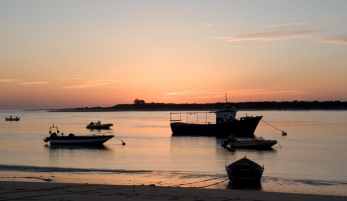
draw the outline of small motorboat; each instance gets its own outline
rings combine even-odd
[[[11,116],[8,118],[9,117],[5,117],[5,120],[8,121],[19,121],[20,119],[20,117],[15,117],[15,118]]]
[[[222,147],[230,149],[231,148],[238,148],[236,147],[245,148],[252,148],[265,149],[269,149],[278,142],[276,141],[278,140],[266,140],[262,137],[260,137],[256,139],[239,139],[234,136],[235,135],[230,135],[229,138],[222,143]]]
[[[264,167],[247,158],[245,157],[234,162],[226,166],[225,167],[229,180],[236,181],[260,181],[261,178],[264,170]]]
[[[91,129],[109,129],[110,126],[114,126],[113,125],[112,123],[105,124],[101,124],[101,121],[97,121],[99,122],[90,122],[90,124],[86,126],[86,128]]]
[[[114,137],[114,135],[110,133],[104,133],[88,135],[76,135],[72,133],[69,134],[65,136],[63,133],[60,134],[58,127],[53,125],[50,129],[49,132],[50,136],[43,139],[44,142],[50,142],[51,145],[101,145],[105,142]]]

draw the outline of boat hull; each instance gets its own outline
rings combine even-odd
[[[5,117],[5,120],[8,121],[19,121],[21,119],[19,118],[9,118]]]
[[[250,117],[235,121],[226,123],[212,124],[198,124],[178,122],[174,122],[170,123],[171,130],[173,136],[181,136],[185,135],[190,136],[208,136],[227,137],[233,135],[239,137],[246,137],[253,136],[258,124],[262,117],[263,116],[257,116],[255,117]]]
[[[106,135],[104,136],[76,136],[72,137],[66,136],[59,136],[54,138],[50,138],[49,141],[51,145],[101,145],[110,139],[114,137],[114,135]]]
[[[246,181],[244,180],[253,181],[260,181],[261,178],[264,170],[264,167],[263,167],[256,163],[246,158],[243,158],[225,167],[229,180],[238,181]]]
[[[263,173],[263,169],[249,168],[244,169],[234,168],[227,168],[226,166],[226,169],[229,180],[238,181],[250,180],[253,181],[259,181],[261,178]]]
[[[242,142],[242,141],[235,142],[231,142],[224,144],[224,147],[227,148],[248,148],[265,149],[269,149],[278,142],[275,140],[257,141],[253,140],[255,141],[246,141]]]

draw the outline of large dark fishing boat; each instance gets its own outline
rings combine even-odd
[[[213,112],[189,112],[184,114],[182,113],[170,113],[170,126],[172,131],[172,135],[175,136],[187,135],[188,136],[207,136],[228,137],[232,135],[239,137],[249,137],[253,136],[258,124],[262,117],[263,116],[247,116],[236,119],[237,110],[234,107],[229,109],[225,109]],[[216,122],[208,122],[207,117],[208,113],[215,113],[216,117]],[[193,114],[196,115],[196,120],[193,122],[188,121],[188,117]],[[186,123],[182,121],[182,115],[187,117]],[[199,120],[199,114],[201,118],[206,116],[206,120],[204,121]],[[173,120],[172,116],[175,115],[180,117]]]

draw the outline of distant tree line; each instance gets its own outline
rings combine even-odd
[[[293,102],[285,101],[280,102],[272,101],[266,101],[262,102],[236,102],[238,103],[230,102],[226,103],[222,102],[212,103],[204,103],[200,104],[194,103],[190,104],[186,103],[177,104],[173,103],[154,103],[128,104],[117,104],[111,108],[118,109],[132,109],[155,110],[203,110],[222,109],[226,107],[234,107],[240,110],[343,110],[347,109],[347,102],[335,101],[326,101],[322,102],[316,101],[308,102],[310,101],[291,101]]]
[[[178,104],[174,103],[147,103],[143,100],[135,99],[134,104],[119,104],[109,107],[86,107],[66,109],[60,109],[60,111],[101,111],[122,111],[155,110],[166,110],[170,111],[185,110],[199,110],[203,111],[216,110],[222,109],[228,107],[234,107],[240,110],[347,110],[347,102],[337,101],[325,101],[321,102],[317,101],[286,101],[278,102],[274,101],[252,102],[230,102],[204,103],[200,104],[194,103],[182,103]]]
[[[140,105],[145,104],[145,101],[143,100],[139,100],[137,97],[134,101],[135,106],[136,105]]]

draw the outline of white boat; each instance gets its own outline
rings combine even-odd
[[[11,116],[8,118],[9,117],[5,117],[5,120],[8,121],[19,121],[20,119],[20,117],[15,117],[15,118]]]
[[[234,136],[235,135],[231,135],[227,140],[222,143],[222,147],[227,148],[235,148],[239,147],[246,148],[254,148],[265,149],[270,148],[277,143],[277,140],[266,140],[262,137],[256,138],[258,139],[239,139]]]
[[[97,134],[87,135],[76,135],[71,133],[65,136],[63,133],[60,134],[58,127],[53,125],[50,129],[49,134],[50,132],[50,136],[43,139],[45,143],[50,142],[51,145],[101,145],[105,142],[114,137],[114,135],[110,133]]]

